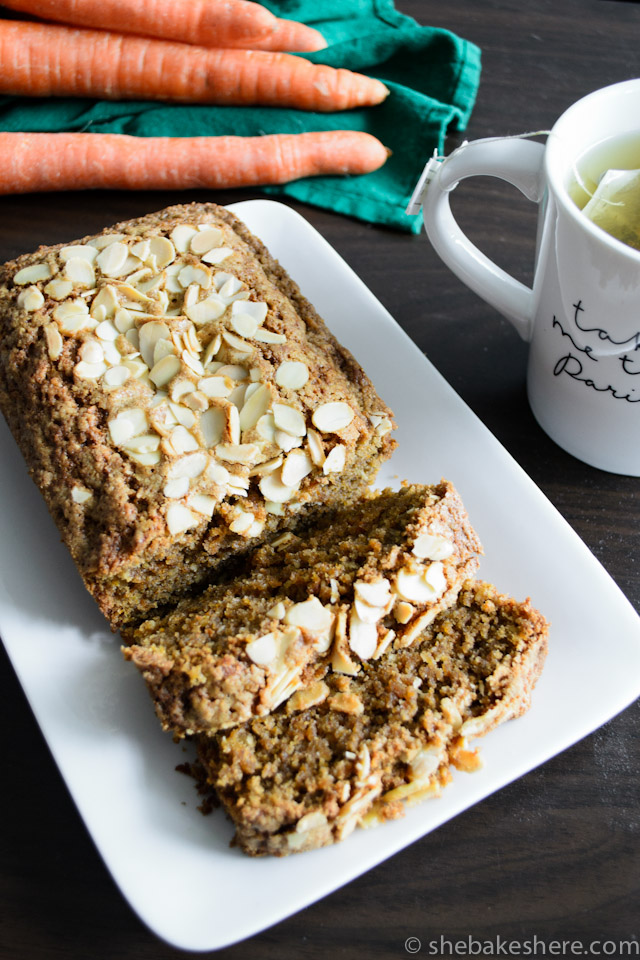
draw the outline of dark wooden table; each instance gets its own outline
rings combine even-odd
[[[601,941],[603,954],[619,956],[606,941],[637,940],[640,933],[640,750],[638,702],[594,734],[339,891],[259,936],[219,953],[228,958],[389,958],[406,956],[405,939],[517,939]],[[526,348],[512,328],[451,275],[430,249],[424,237],[407,237],[306,207],[300,211],[330,241],[562,513],[640,610],[640,481],[593,470],[565,454],[540,431],[527,408],[524,385]],[[4,774],[1,798],[2,842],[0,849],[0,960],[170,960],[181,953],[158,941],[133,914],[108,875],[77,814],[5,656],[1,653]],[[640,75],[640,5],[616,0],[449,0],[441,4],[400,0],[398,6],[421,22],[449,28],[482,46],[485,67],[479,98],[467,136],[471,138],[548,128],[570,103],[598,87]],[[42,242],[69,240],[112,222],[180,201],[185,195],[80,194],[1,199],[0,257],[5,260]],[[461,187],[456,206],[463,227],[498,262],[522,280],[531,276],[535,210],[514,191],[496,181],[476,180]],[[253,196],[241,191],[209,197],[223,203]]]

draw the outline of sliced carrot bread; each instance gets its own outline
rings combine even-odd
[[[398,648],[410,645],[441,610],[454,603],[463,581],[475,573],[481,548],[458,494],[449,482],[433,486],[407,485],[398,490],[372,493],[352,505],[316,513],[312,523],[297,533],[288,532],[254,552],[242,572],[181,603],[163,617],[151,619],[124,634],[124,655],[142,671],[164,728],[179,736],[201,733],[210,734],[271,711],[295,692],[332,670],[347,676],[357,674],[364,662],[378,659],[391,644]]]
[[[519,603],[500,594],[489,584],[465,583],[455,606],[439,614],[410,647],[389,650],[377,661],[364,661],[354,677],[332,672],[297,693],[273,713],[212,737],[196,737],[203,779],[216,793],[235,825],[237,843],[250,855],[273,854],[279,856],[324,846],[345,838],[357,825],[369,825],[402,815],[405,803],[437,795],[450,778],[449,765],[471,771],[480,763],[476,751],[468,750],[467,739],[483,735],[499,723],[526,712],[547,651],[547,624],[529,602]]]

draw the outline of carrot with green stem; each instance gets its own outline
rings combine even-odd
[[[107,32],[17,21],[0,21],[0,93],[30,96],[74,96],[113,99],[142,99],[231,105],[266,105],[329,112],[377,104],[386,98],[389,91],[380,81],[348,70],[317,64],[287,53],[250,50],[215,49]]]
[[[349,130],[267,135],[256,137],[144,138],[115,134],[67,133],[0,133],[0,194],[86,189],[165,190],[202,188],[217,189],[284,183],[298,178],[322,175],[354,175],[372,172],[385,162],[389,152],[375,137],[363,132]]]
[[[224,46],[227,40],[235,42],[241,39],[246,42],[263,38],[276,29],[278,19],[263,6],[250,0],[102,0],[98,3],[94,0],[3,0],[3,5],[11,9],[32,14],[41,18],[82,26],[165,38],[193,44]]]

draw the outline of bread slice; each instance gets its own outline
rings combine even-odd
[[[542,669],[547,647],[547,623],[529,602],[517,603],[488,584],[468,582],[461,591],[456,605],[440,614],[409,647],[388,650],[382,658],[361,663],[357,676],[328,673],[305,690],[297,692],[273,713],[212,737],[196,737],[203,781],[215,791],[235,825],[237,842],[248,855],[283,855],[324,846],[343,839],[358,825],[370,825],[400,816],[406,803],[437,795],[450,778],[450,765],[470,772],[480,764],[477,751],[468,749],[467,740],[487,733],[499,723],[522,714],[529,707],[531,692]]]
[[[163,727],[180,736],[196,733],[210,734],[271,711],[297,691],[332,669],[346,675],[357,674],[363,662],[378,660],[386,648],[409,646],[439,611],[454,603],[462,582],[476,572],[481,547],[457,493],[449,482],[431,486],[407,485],[398,490],[372,493],[352,505],[318,512],[303,531],[286,533],[254,552],[244,571],[208,588],[199,596],[182,601],[175,609],[126,633],[124,653],[143,673]]]

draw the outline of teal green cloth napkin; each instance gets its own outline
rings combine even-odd
[[[114,102],[63,98],[57,99],[0,98],[0,131],[81,131],[123,133],[142,136],[256,135],[279,132],[340,129],[363,130],[377,136],[393,153],[381,170],[362,176],[306,178],[281,186],[259,188],[265,193],[287,196],[357,218],[413,232],[421,230],[421,216],[407,216],[404,211],[423,166],[435,148],[442,152],[448,126],[464,131],[475,101],[480,77],[480,49],[445,29],[420,26],[415,20],[397,11],[391,0],[264,0],[264,4],[276,15],[302,21],[320,30],[328,42],[328,48],[305,56],[313,62],[348,68],[381,79],[391,91],[385,102],[376,107],[324,114],[277,108],[174,105],[143,101]]]

